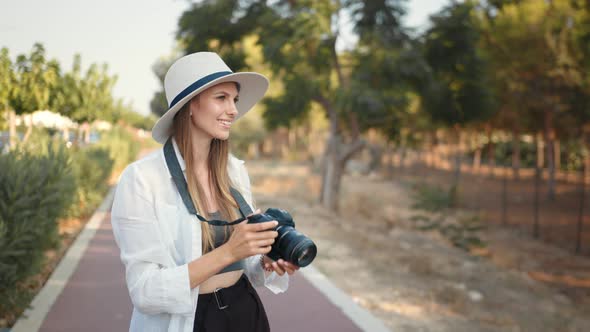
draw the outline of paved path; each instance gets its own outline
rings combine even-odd
[[[123,264],[119,261],[119,251],[115,243],[110,222],[110,213],[106,213],[76,268],[44,318],[39,330],[44,332],[55,331],[127,331],[132,308],[125,284]],[[265,289],[258,289],[268,314],[273,331],[287,332],[336,331],[343,332],[361,331],[358,317],[350,319],[344,312],[349,311],[346,304],[340,306],[342,302],[351,301],[341,291],[338,296],[329,298],[321,292],[300,273],[292,277],[289,291],[276,296]],[[326,280],[324,289],[335,288]],[[365,313],[361,313],[361,319],[372,320]],[[364,330],[373,330],[365,325]]]

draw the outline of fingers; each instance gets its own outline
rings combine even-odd
[[[274,242],[274,238],[270,238],[272,239],[265,239],[254,242],[254,246],[257,247],[264,247],[271,246]]]
[[[269,222],[265,222],[253,224],[249,224],[245,226],[249,231],[259,232],[273,229],[278,225],[278,221],[267,221]]]
[[[281,265],[279,263],[275,261],[276,262],[272,262],[271,265],[274,271],[280,276],[284,275],[285,271]]]
[[[257,210],[247,216],[248,217],[249,217],[253,215],[261,213],[261,211],[262,210],[258,209]]]
[[[271,247],[279,233],[274,230],[278,223],[279,222],[274,221],[252,224],[248,224],[246,219],[234,227],[234,230],[228,242],[235,257],[241,258],[251,256],[257,254],[266,254],[271,251]]]
[[[299,267],[293,264],[282,259],[278,259],[278,264],[280,264],[283,270],[284,270],[290,275],[291,275],[296,272],[295,271],[299,269]]]
[[[248,234],[247,237],[248,239],[255,240],[275,239],[278,235],[278,232],[274,231],[267,231],[263,232],[253,232]]]
[[[248,224],[247,220],[243,221],[235,226],[241,228],[244,230],[250,232],[260,232],[273,229],[278,225],[278,221],[271,221],[259,223],[252,224]]]
[[[263,247],[259,247],[259,250],[256,251],[255,254],[267,254],[271,251],[272,247],[269,245],[270,246]]]
[[[279,261],[275,261],[265,262],[264,267],[266,271],[271,270],[275,272],[281,276],[285,274],[283,273],[287,273],[290,275],[294,274],[299,268],[299,267],[293,264],[282,259],[277,260]]]

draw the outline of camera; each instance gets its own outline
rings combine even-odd
[[[253,215],[248,217],[248,222],[253,224],[275,220],[279,223],[274,230],[278,232],[278,236],[272,246],[271,251],[266,255],[275,261],[281,258],[294,264],[300,267],[304,267],[310,264],[314,259],[317,253],[317,248],[313,241],[295,229],[295,225],[291,216],[286,210],[275,208],[269,208],[264,213]]]

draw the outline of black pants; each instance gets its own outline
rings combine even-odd
[[[249,332],[270,332],[269,323],[265,311],[258,295],[245,275],[243,275],[233,286],[223,288],[216,292],[207,294],[199,294],[193,332],[232,332],[236,331]]]

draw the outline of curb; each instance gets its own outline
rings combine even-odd
[[[112,186],[101,204],[91,217],[68,250],[41,290],[35,297],[31,303],[29,308],[27,308],[9,332],[37,332],[41,326],[46,316],[57,298],[61,293],[77,266],[83,256],[90,241],[94,236],[109,210],[113,200],[116,186]]]
[[[353,301],[351,297],[332,283],[329,279],[312,265],[310,265],[298,271],[320,292],[326,296],[331,303],[340,309],[348,317],[362,330],[368,332],[391,332],[390,329],[385,326],[383,322]]]

